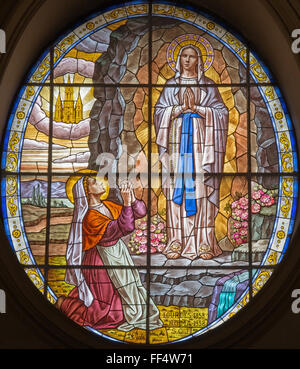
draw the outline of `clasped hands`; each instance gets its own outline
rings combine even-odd
[[[185,91],[184,94],[184,101],[182,107],[182,111],[184,112],[188,110],[190,110],[194,112],[196,111],[195,98],[195,96],[193,92],[189,86]]]
[[[181,109],[182,113],[189,112],[193,112],[198,114],[202,117],[204,118],[206,113],[205,107],[202,107],[196,106],[195,100],[195,96],[193,92],[189,86],[185,91],[184,94],[184,101],[182,107],[181,105]]]
[[[119,189],[120,187],[121,196],[123,200],[124,206],[131,206],[132,203],[136,200],[134,192],[132,183],[130,181],[126,180],[125,180],[120,184]]]

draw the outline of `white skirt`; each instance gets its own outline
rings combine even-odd
[[[134,268],[134,264],[127,247],[121,238],[116,244],[106,247],[97,245],[97,248],[104,265],[107,266],[116,266],[117,268],[111,268],[107,269],[108,274],[112,282],[117,289],[121,298],[124,317],[126,321],[118,327],[119,330],[124,331],[129,331],[135,328],[146,329],[147,325],[147,292],[142,284],[138,270]],[[150,297],[149,300],[149,329],[152,330],[157,328],[161,328],[163,324],[160,318],[158,309]],[[126,268],[118,268],[121,266]]]

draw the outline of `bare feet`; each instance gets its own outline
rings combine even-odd
[[[209,253],[204,253],[200,255],[200,259],[201,258],[205,260],[208,260],[213,258],[213,254]]]
[[[180,255],[179,253],[171,252],[167,254],[166,253],[166,257],[169,259],[177,259],[181,256]]]
[[[182,246],[180,243],[175,241],[176,242],[172,242],[169,247],[168,246],[164,253],[168,259],[176,259],[180,257],[181,256],[181,252]]]
[[[200,252],[199,257],[205,260],[208,260],[213,258],[214,256],[210,249],[210,246],[206,244],[204,244],[200,246],[199,250]]]

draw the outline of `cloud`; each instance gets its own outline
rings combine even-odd
[[[88,136],[90,132],[90,117],[76,124],[71,124],[53,121],[52,126],[52,133],[54,138],[62,139],[75,140]],[[49,128],[50,126],[49,117],[47,117],[41,106],[41,96],[39,95],[34,105],[30,116],[29,121],[37,130],[49,136]]]
[[[80,153],[71,155],[66,157],[54,160],[54,163],[75,163],[73,162],[80,163],[87,163],[89,160],[90,156],[90,152],[83,152],[85,153]]]
[[[23,149],[32,150],[48,150],[49,145],[48,144],[47,142],[42,141],[38,141],[30,139],[24,139],[23,148]],[[54,144],[53,143],[52,148],[55,149],[59,150],[62,149],[66,149],[66,147],[62,145]]]

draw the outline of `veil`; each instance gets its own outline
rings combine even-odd
[[[176,71],[175,78],[178,84],[179,81],[177,80],[180,78],[181,72],[180,61],[181,55],[184,49],[191,48],[196,51],[196,52],[198,56],[198,63],[197,78],[199,83],[201,79],[203,74],[203,64],[201,55],[198,47],[197,47],[192,44],[188,44],[181,48],[177,58],[176,65]]]
[[[66,269],[65,282],[77,286],[78,288],[79,297],[87,307],[91,305],[94,298],[85,280],[80,268],[83,256],[82,247],[82,221],[88,209],[88,203],[84,189],[83,180],[82,176],[73,187],[74,205],[74,212],[68,242],[66,254],[66,260],[68,265],[74,266],[74,269]]]

